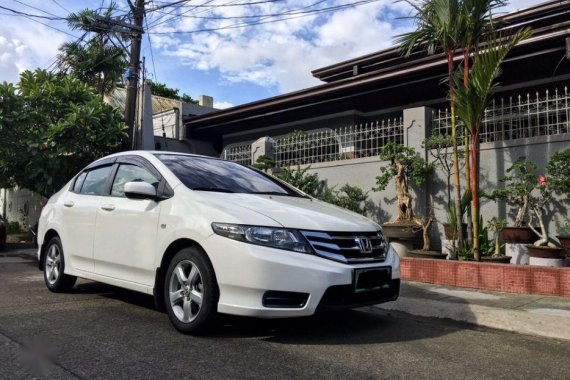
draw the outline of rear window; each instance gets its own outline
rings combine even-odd
[[[303,195],[277,181],[269,176],[257,171],[233,162],[226,161],[201,157],[166,154],[158,154],[156,155],[189,189],[200,191],[213,191],[237,193],[264,194],[299,196]]]

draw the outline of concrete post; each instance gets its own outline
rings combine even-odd
[[[144,84],[139,89],[140,93],[138,97],[139,103],[139,113],[137,119],[137,125],[136,144],[134,148],[144,150],[155,150],[152,110],[152,105],[151,90],[149,84]]]
[[[266,136],[261,138],[257,140],[251,144],[251,164],[255,163],[260,156],[266,155],[274,158],[274,151],[273,147],[274,141],[272,138]]]

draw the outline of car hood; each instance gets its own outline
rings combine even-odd
[[[265,216],[288,228],[323,231],[348,232],[375,231],[379,229],[379,225],[360,215],[339,207],[314,199],[300,197],[250,194],[234,194],[211,192],[199,192],[203,201],[209,201],[211,206],[223,205],[224,209],[232,208],[235,214],[241,210],[246,209]],[[245,217],[241,224],[260,224],[255,220]],[[241,215],[253,215],[250,211]]]

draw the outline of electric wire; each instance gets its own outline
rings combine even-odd
[[[38,18],[50,20],[64,20],[65,18],[49,16],[45,16],[41,15],[27,13],[16,10],[2,6],[0,6],[0,10],[1,9],[12,12],[14,16],[20,16]],[[4,14],[7,15],[11,15],[9,14]]]
[[[53,13],[48,12],[48,11],[42,9],[25,3],[19,0],[11,0],[13,1],[27,7],[34,9],[58,19],[65,19],[65,17],[62,17]]]
[[[207,32],[239,28],[259,25],[266,24],[310,16],[316,14],[328,13],[333,11],[346,9],[379,1],[381,0],[362,0],[352,3],[326,8],[322,8],[301,14],[299,14],[289,17],[284,17],[276,19],[263,21],[258,20],[257,22],[236,24],[212,28],[197,29],[190,31],[179,31],[157,32],[149,32],[149,34],[161,35],[178,34],[187,34]]]

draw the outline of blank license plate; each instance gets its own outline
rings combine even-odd
[[[355,292],[358,293],[386,289],[390,288],[391,276],[391,268],[368,268],[364,269],[355,269]]]

